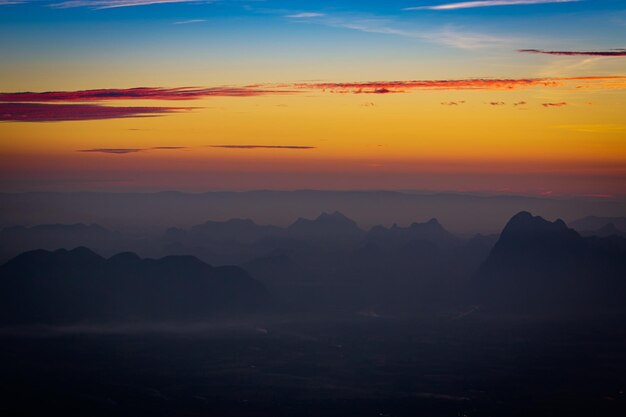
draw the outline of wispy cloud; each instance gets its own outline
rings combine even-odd
[[[76,152],[93,153],[120,154],[127,154],[147,151],[154,150],[175,150],[186,149],[186,147],[174,146],[160,146],[162,147],[140,148],[104,148],[82,149]]]
[[[528,5],[559,3],[563,3],[578,2],[582,0],[487,0],[485,1],[476,1],[458,2],[435,5],[410,7],[405,8],[402,10],[451,10],[486,7],[503,6]]]
[[[13,0],[0,0],[0,6],[5,5],[12,5],[21,4],[25,3],[25,1]]]
[[[214,96],[239,97],[289,93],[290,91],[273,89],[271,90],[245,86],[243,87],[219,87],[205,88],[183,87],[173,88],[151,87],[141,87],[125,89],[105,89],[70,91],[26,92],[0,93],[0,101],[11,102],[44,102],[67,101],[91,101],[136,99],[167,100],[188,100]]]
[[[506,104],[505,102],[499,101],[495,101],[487,103],[492,106],[502,106]]]
[[[348,29],[369,33],[397,36],[444,45],[462,49],[472,49],[516,44],[529,41],[506,36],[497,36],[476,32],[451,25],[430,29],[409,27],[405,25],[386,18],[370,17],[340,17],[334,16],[320,19],[317,23],[333,27]]]
[[[304,12],[300,13],[297,13],[284,16],[288,18],[299,19],[303,19],[319,17],[325,16],[326,15],[322,13],[312,12]]]
[[[563,107],[568,105],[568,103],[564,102],[549,102],[545,103],[542,103],[542,106],[545,107]]]
[[[520,87],[543,86],[556,86],[559,80],[553,79],[543,79],[529,78],[527,79],[472,79],[450,80],[419,80],[397,81],[354,82],[338,83],[320,83],[296,84],[295,87],[300,88],[310,88],[339,93],[368,94],[379,94],[402,93],[417,89],[430,90],[512,90]]]
[[[277,149],[298,150],[302,150],[317,149],[313,146],[293,145],[208,145],[212,148],[237,149]]]
[[[205,19],[193,19],[189,20],[179,21],[173,23],[173,24],[178,25],[192,24],[199,23],[207,22],[207,20]]]
[[[617,49],[605,51],[549,51],[537,49],[521,49],[517,52],[527,53],[552,55],[569,56],[583,56],[606,57],[622,57],[626,56],[626,49]]]
[[[333,93],[374,94],[406,93],[415,90],[500,90],[509,91],[521,88],[536,87],[544,87],[551,88],[565,86],[571,86],[577,88],[595,88],[620,90],[626,88],[626,76],[588,76],[584,77],[523,78],[517,79],[496,79],[488,78],[441,80],[415,80],[393,81],[354,82],[334,83],[309,83],[293,84],[291,88],[304,89],[315,89]]]
[[[130,0],[70,0],[51,4],[50,7],[57,8],[70,8],[87,7],[95,9],[105,9],[125,7],[130,7],[174,3],[196,3],[200,2],[207,3],[212,3],[208,0]]]
[[[449,106],[458,106],[466,103],[464,102],[466,101],[449,101],[447,102],[443,102],[439,103],[442,105]]]
[[[154,117],[183,110],[187,110],[192,108],[157,107],[116,107],[91,104],[54,104],[32,103],[0,103],[0,121],[27,122],[45,122],[68,121],[94,120],[124,118],[143,117]]]
[[[94,149],[87,149],[79,150],[76,152],[95,153],[120,154],[124,154],[135,153],[140,152],[146,150],[141,148],[96,148]]]

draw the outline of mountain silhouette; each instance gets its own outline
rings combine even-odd
[[[626,237],[626,232],[619,230],[613,223],[609,223],[596,230],[586,230],[580,231],[580,234],[584,236],[589,236],[606,237],[617,236]]]
[[[626,253],[623,245],[618,242],[601,238],[584,238],[560,220],[550,222],[540,217],[536,217],[527,212],[520,212],[510,219],[488,257],[478,270],[470,285],[473,296],[479,303],[492,308],[523,312],[560,312],[564,313],[623,309],[622,301],[626,293]]]
[[[610,225],[619,231],[623,234],[626,233],[626,217],[610,217],[592,216],[589,216],[569,222],[569,226],[581,233],[585,234],[591,231],[598,231]]]
[[[203,240],[215,240],[248,243],[268,237],[280,236],[282,232],[281,228],[275,226],[263,225],[257,225],[252,219],[231,219],[223,222],[217,221],[208,221],[203,224],[192,227],[188,233],[189,237],[194,241]]]
[[[170,256],[159,259],[142,259],[134,253],[121,253],[108,259],[102,257],[87,248],[81,247],[69,251],[64,249],[52,252],[44,250],[30,251],[16,257],[0,267],[0,320],[6,323],[63,323],[83,321],[105,321],[202,319],[219,314],[252,312],[268,307],[271,302],[270,297],[263,285],[249,276],[242,268],[231,266],[213,267],[191,256]]]
[[[406,244],[412,241],[424,241],[442,244],[447,244],[458,240],[440,224],[437,219],[433,218],[427,222],[421,223],[413,223],[407,227],[400,227],[395,224],[389,228],[379,225],[372,228],[367,235],[367,240],[371,242],[375,242],[379,244],[401,245]]]
[[[362,238],[365,233],[354,221],[337,211],[333,213],[328,213],[324,212],[315,219],[298,218],[294,223],[287,228],[287,233],[290,237],[299,238],[306,240],[319,240],[323,241],[330,240],[338,240],[342,241],[349,240],[356,240]]]
[[[54,250],[60,248],[71,248],[79,246],[86,246],[94,248],[101,252],[109,252],[122,244],[122,236],[97,224],[89,224],[78,223],[74,224],[43,224],[30,227],[20,226],[8,227],[0,230],[0,262],[3,262],[29,250],[40,249]]]

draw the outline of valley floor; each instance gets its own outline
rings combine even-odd
[[[476,314],[451,320],[448,316],[417,319],[382,317],[371,314],[330,319],[326,317],[264,318],[226,323],[218,322],[190,325],[2,329],[0,333],[1,415],[11,416],[52,414],[92,416],[375,416],[620,416],[626,413],[626,330],[623,317],[598,320],[546,321],[490,318]]]

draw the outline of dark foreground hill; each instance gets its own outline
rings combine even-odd
[[[87,321],[173,320],[193,320],[221,314],[253,312],[269,307],[270,297],[263,285],[248,275],[243,269],[233,266],[213,267],[191,256],[171,256],[160,259],[142,259],[132,253],[121,253],[106,260],[83,246],[70,251],[63,249],[52,252],[43,250],[27,252],[11,260],[0,268],[0,320],[5,323],[57,323]]]
[[[521,312],[546,312],[561,313],[626,310],[626,240],[616,236],[608,238],[593,237],[585,238],[559,220],[551,222],[526,212],[520,212],[509,221],[487,259],[478,271],[471,284],[471,292],[479,303],[494,309]]]

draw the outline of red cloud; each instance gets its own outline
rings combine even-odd
[[[479,90],[483,89],[506,90],[514,89],[519,87],[540,86],[555,86],[559,84],[560,79],[465,79],[461,80],[421,80],[399,81],[362,82],[344,83],[327,83],[295,84],[294,87],[299,88],[318,89],[341,93],[353,93],[357,94],[366,93],[372,94],[391,93],[401,93],[416,89],[441,90]]]
[[[619,57],[626,56],[626,49],[618,49],[606,51],[550,51],[535,49],[521,49],[517,52],[539,54],[555,55],[568,56],[591,56],[614,57]]]
[[[214,96],[237,97],[259,96],[260,95],[289,93],[289,90],[277,90],[261,89],[254,86],[245,86],[243,87],[220,87],[206,88],[184,87],[175,88],[143,87],[124,89],[104,89],[73,91],[26,92],[0,93],[0,101],[9,102],[45,102],[68,101],[91,101],[114,100],[145,99],[156,100],[188,100]]]
[[[94,120],[139,117],[152,117],[182,110],[192,109],[190,108],[156,107],[114,107],[91,104],[54,104],[32,103],[0,103],[0,121],[39,122]]]
[[[208,145],[213,148],[238,149],[288,149],[301,150],[313,149],[317,148],[313,146],[293,145]]]

